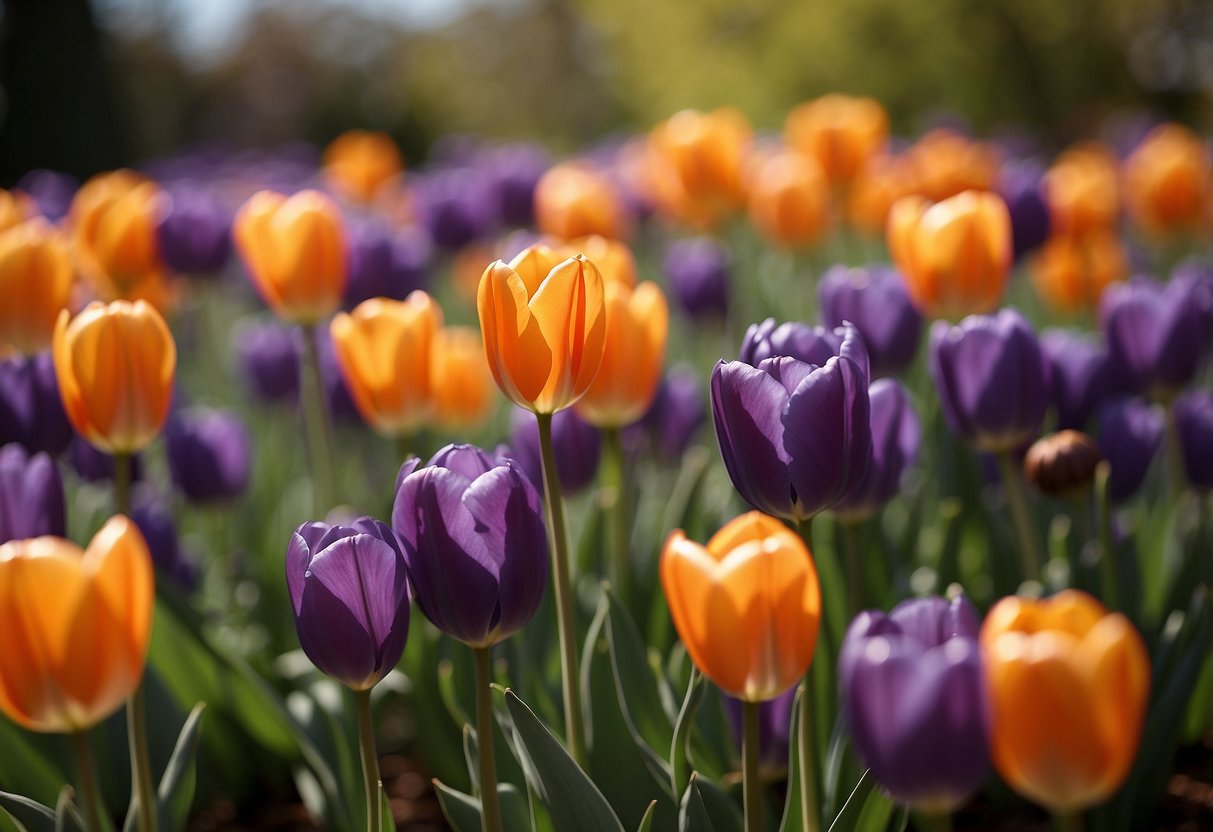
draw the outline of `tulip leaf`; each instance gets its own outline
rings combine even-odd
[[[56,811],[36,801],[19,795],[0,791],[0,809],[28,832],[53,832],[56,824]]]
[[[199,702],[190,713],[178,737],[176,745],[160,781],[158,795],[161,829],[184,829],[193,801],[196,782],[196,762],[200,733],[201,719],[206,706]]]
[[[789,759],[787,773],[787,790],[783,812],[779,827],[779,832],[791,832],[802,828],[802,811],[799,774],[799,742],[800,736],[799,727],[801,711],[800,704],[802,697],[806,695],[806,688],[803,683],[798,686],[793,700],[789,730]]]
[[[55,799],[62,784],[69,779],[67,758],[60,760],[56,758],[51,741],[53,737],[23,731],[0,715],[0,774],[0,783],[25,799],[31,798],[41,805]]]
[[[671,741],[670,764],[673,790],[675,794],[684,794],[690,779],[689,761],[690,739],[695,722],[696,715],[705,697],[707,688],[702,675],[697,668],[692,668],[687,690],[675,724],[673,737]]]
[[[580,768],[553,734],[513,692],[507,689],[504,698],[525,755],[531,761],[530,769],[539,780],[532,784],[550,812],[554,827],[559,830],[578,830],[582,832],[622,832],[623,826],[600,790]]]
[[[657,805],[657,800],[651,800],[641,820],[636,832],[651,832],[651,829],[654,815],[654,811]]]
[[[869,770],[865,770],[844,805],[829,827],[829,832],[877,832],[886,828],[896,805],[879,790],[875,788],[875,781],[872,777]]]
[[[481,802],[477,797],[458,791],[436,779],[432,781],[441,807],[446,818],[456,832],[478,832],[482,829],[481,812]],[[513,784],[501,783],[498,788],[502,814],[502,829],[523,831],[531,828],[531,820],[526,798],[521,793]]]
[[[56,832],[85,832],[87,827],[84,820],[74,802],[74,790],[69,786],[64,786],[60,792],[55,810],[54,828]]]
[[[699,796],[707,810],[716,832],[743,832],[744,822],[740,800],[731,795],[720,783],[697,772],[696,785]],[[736,783],[740,790],[740,779]]]
[[[682,797],[679,812],[679,823],[678,832],[715,832],[715,828],[701,795],[699,788],[699,778],[698,773],[692,773],[686,790]]]

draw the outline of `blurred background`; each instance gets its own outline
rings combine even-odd
[[[351,126],[385,130],[397,140],[409,164],[423,162],[443,134],[470,133],[501,139],[540,139],[558,153],[624,130],[644,130],[681,107],[739,106],[759,128],[778,128],[791,105],[831,90],[875,96],[888,107],[895,132],[906,133],[946,118],[992,136],[1027,132],[1046,152],[1099,131],[1129,130],[1138,115],[1173,118],[1207,129],[1213,88],[1213,0],[929,0],[681,0],[57,0],[3,0],[0,24],[0,186],[9,186],[25,171],[42,166],[82,176],[199,147],[267,148],[301,140],[322,144]]]

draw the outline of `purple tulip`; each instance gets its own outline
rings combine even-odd
[[[876,512],[899,491],[903,475],[916,460],[921,442],[921,426],[908,394],[904,387],[894,379],[884,378],[871,383],[869,390],[872,453],[866,473],[854,490],[833,510],[839,518],[848,521],[862,520]]]
[[[198,566],[181,548],[177,528],[171,512],[165,502],[149,487],[141,485],[134,489],[131,514],[131,518],[143,534],[156,569],[186,591],[192,591],[198,586]]]
[[[1204,334],[1206,350],[1213,349],[1213,261],[1206,258],[1190,257],[1178,264],[1172,272],[1172,280],[1187,282],[1192,286],[1194,305],[1199,309],[1202,320],[1201,330]]]
[[[781,772],[786,769],[789,760],[790,740],[789,736],[792,713],[797,687],[793,686],[775,698],[759,703],[759,753],[761,766],[774,772]],[[742,741],[743,723],[742,701],[726,696],[725,703],[735,741],[739,747]]]
[[[400,470],[393,512],[393,525],[403,545],[415,601],[427,618],[446,634],[473,647],[487,647],[504,640],[527,623],[539,607],[548,578],[548,547],[540,495],[512,460],[498,458],[470,445],[447,445],[421,469],[417,459],[409,459]]]
[[[817,289],[822,319],[827,327],[837,327],[846,322],[853,324],[861,335],[868,350],[873,378],[902,372],[913,361],[921,336],[922,318],[911,302],[900,276],[894,269],[886,267],[851,268],[839,265],[827,270]]]
[[[347,307],[352,307],[370,298],[381,297],[402,300],[413,290],[426,288],[429,283],[428,263],[432,252],[432,246],[423,232],[414,228],[395,230],[376,218],[350,224],[349,277],[344,294],[344,302]]]
[[[1112,501],[1121,502],[1131,496],[1139,489],[1162,442],[1164,429],[1164,417],[1159,409],[1140,399],[1122,398],[1105,403],[1098,411],[1099,427],[1097,441],[1101,452],[1110,465],[1109,496]]]
[[[266,402],[298,403],[300,389],[300,349],[293,329],[274,322],[250,322],[238,328],[235,338],[239,367],[249,389],[259,399]]]
[[[550,165],[550,157],[540,146],[531,144],[517,144],[499,147],[482,154],[478,161],[478,166],[488,183],[490,202],[494,208],[496,223],[502,227],[531,227],[534,223],[534,191],[537,183]]]
[[[1187,394],[1176,402],[1176,419],[1185,470],[1188,478],[1192,483],[1206,489],[1213,489],[1213,391],[1201,390]]]
[[[801,520],[837,506],[863,479],[871,453],[867,360],[859,334],[849,324],[836,332],[842,337],[837,353],[819,366],[788,357],[767,358],[754,367],[742,361],[717,363],[711,378],[711,399],[718,444],[732,482],[742,497],[756,508],[781,518]]]
[[[198,185],[188,186],[174,186],[169,192],[171,199],[157,226],[157,240],[161,256],[170,269],[177,273],[197,276],[219,274],[228,261],[231,245],[230,238],[231,214],[213,193]]]
[[[294,532],[286,552],[286,574],[300,644],[310,660],[322,672],[354,690],[367,690],[383,679],[400,660],[407,640],[409,617],[409,594],[405,560],[397,536],[383,523],[370,517],[361,517],[344,526],[319,522],[304,523]]]
[[[53,459],[44,452],[30,454],[22,445],[13,443],[0,447],[0,543],[46,535],[65,536],[66,530],[64,489],[59,471]]]
[[[164,432],[166,452],[173,484],[192,501],[202,503],[230,500],[244,491],[250,477],[251,443],[249,432],[241,420],[234,412],[202,408],[179,410],[169,419]]]
[[[1040,344],[1049,366],[1051,399],[1056,415],[1056,429],[1082,430],[1093,414],[1097,406],[1113,392],[1113,380],[1106,350],[1099,341],[1070,330],[1048,330],[1041,335]]]
[[[554,414],[552,420],[552,440],[557,472],[563,492],[567,495],[580,493],[593,482],[598,469],[601,449],[601,435],[598,429],[586,422],[570,408]],[[511,414],[511,431],[508,456],[517,462],[521,470],[539,492],[543,493],[542,460],[537,420],[534,413],[516,407]]]
[[[739,352],[739,360],[753,367],[758,367],[762,361],[772,358],[786,357],[817,366],[822,366],[832,357],[838,354],[841,347],[844,331],[842,326],[832,329],[795,322],[776,323],[773,318],[768,318],[760,323],[750,325],[745,332]],[[853,358],[861,364],[865,373],[870,373],[869,359],[865,341],[860,334],[851,347]],[[858,328],[852,325],[853,331],[858,333]]]
[[[954,433],[981,450],[989,452],[1009,451],[1035,437],[1039,432],[1048,403],[1049,378],[1042,350],[1028,321],[1016,310],[1004,309],[994,315],[972,315],[956,326],[937,320],[930,333],[930,369],[946,419]]]
[[[68,448],[68,459],[79,477],[86,482],[98,483],[112,480],[114,475],[114,462],[112,456],[94,447],[78,435],[72,438]],[[143,477],[142,455],[137,453],[130,458],[130,475],[132,483],[141,481]]]
[[[25,173],[16,184],[16,189],[27,194],[34,200],[40,213],[52,223],[57,223],[68,215],[72,200],[78,187],[78,181],[70,174],[44,169],[36,169]]]
[[[31,356],[13,356],[0,361],[0,445],[13,442],[20,443],[32,452],[44,451],[52,456],[59,456],[67,447],[73,436],[60,396],[52,357],[48,351]]]
[[[455,251],[486,236],[492,229],[493,221],[491,199],[487,184],[476,170],[469,168],[450,168],[429,174],[417,182],[416,191],[419,218],[436,246],[446,251]]]
[[[980,656],[977,641],[979,620],[971,604],[961,596],[950,602],[935,596],[904,601],[887,614],[872,609],[859,614],[849,628],[839,654],[839,675],[844,719],[859,755],[872,774],[896,801],[930,812],[947,814],[960,805],[983,782],[989,762],[987,715],[982,689]]]
[[[1206,321],[1201,305],[1204,286],[1190,275],[1181,275],[1165,285],[1144,277],[1137,277],[1127,283],[1110,286],[1103,295],[1100,307],[1100,317],[1114,371],[1134,392],[1157,398],[1171,398],[1193,379],[1198,369],[1205,337],[1202,328]]]
[[[1041,164],[1033,160],[1022,160],[1004,165],[997,190],[1006,203],[1011,216],[1013,251],[1016,260],[1044,243],[1049,236],[1051,223],[1049,209],[1043,194],[1042,181],[1044,170]]]
[[[676,241],[669,246],[664,261],[664,269],[673,298],[692,320],[703,321],[712,319],[723,320],[728,312],[731,280],[731,267],[728,251],[713,239],[705,237]]]
[[[625,433],[636,431],[649,438],[657,453],[667,460],[679,461],[698,433],[707,416],[702,383],[698,374],[688,368],[674,368],[664,377],[658,388],[653,403],[637,425],[625,429]]]

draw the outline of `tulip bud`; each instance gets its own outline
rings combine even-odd
[[[1126,206],[1134,221],[1149,234],[1160,236],[1184,232],[1197,233],[1207,229],[1210,216],[1211,179],[1213,175],[1208,155],[1200,137],[1185,127],[1171,123],[1161,125],[1152,130],[1125,161],[1123,170]]]
[[[324,153],[324,173],[336,190],[348,198],[356,201],[369,202],[388,184],[399,178],[403,165],[400,154],[393,140],[385,133],[351,130],[340,135],[329,144]]]
[[[6,345],[26,354],[49,348],[58,313],[67,307],[73,280],[73,273],[67,246],[59,232],[41,219],[33,219],[0,232],[0,352]]]
[[[671,244],[664,259],[664,270],[674,299],[692,320],[699,321],[710,319],[723,320],[728,313],[731,275],[729,252],[709,236],[678,241]]]
[[[170,418],[165,431],[165,446],[170,472],[174,485],[192,501],[199,503],[229,500],[240,495],[247,486],[251,463],[251,438],[245,425],[234,412],[199,408],[180,411]]]
[[[1124,501],[1139,489],[1163,440],[1164,420],[1161,411],[1140,399],[1122,398],[1105,403],[1098,411],[1098,445],[1103,455],[1109,462],[1111,467],[1108,489],[1110,499],[1115,502]]]
[[[0,361],[0,444],[19,443],[32,452],[44,451],[52,456],[57,456],[65,450],[74,433],[65,413],[55,373],[54,360],[48,351],[30,357],[14,356]]]
[[[1112,392],[1113,382],[1107,351],[1098,340],[1069,330],[1048,330],[1042,334],[1040,342],[1049,370],[1052,404],[1056,410],[1056,428],[1081,430],[1088,422],[1099,404]]]
[[[472,327],[443,327],[435,333],[431,356],[430,378],[434,425],[447,431],[470,430],[484,424],[491,414],[495,402],[493,379],[486,360],[480,334]]]
[[[539,145],[519,144],[500,147],[490,151],[480,162],[481,173],[488,179],[491,202],[495,209],[497,224],[503,227],[532,227],[535,222],[534,198],[537,184],[550,165],[550,157]]]
[[[1025,478],[1043,493],[1055,496],[1063,496],[1080,492],[1090,487],[1094,480],[1097,466],[1103,459],[1097,443],[1085,434],[1072,430],[1063,430],[1038,439],[1029,449],[1024,461]]]
[[[295,332],[289,327],[274,322],[258,323],[245,321],[235,332],[235,342],[239,366],[247,386],[256,397],[266,402],[298,402],[300,388],[300,347]]]
[[[921,316],[910,300],[901,277],[894,269],[880,267],[854,268],[839,265],[831,268],[823,275],[818,287],[818,297],[823,323],[828,327],[840,327],[849,321],[859,332],[868,351],[872,377],[893,375],[904,370],[912,363],[921,339],[922,321]]]
[[[1043,172],[1039,164],[1033,161],[1026,160],[1004,166],[997,190],[1006,203],[1011,217],[1014,259],[1018,260],[1030,251],[1036,249],[1048,239],[1051,231],[1049,209],[1043,191]]]
[[[1141,276],[1106,291],[1100,306],[1100,319],[1115,374],[1130,390],[1164,400],[1172,397],[1196,376],[1202,356],[1204,316],[1196,295],[1201,290],[1193,279],[1181,276],[1165,284]]]
[[[815,160],[834,187],[846,187],[856,178],[865,163],[884,149],[888,138],[888,118],[881,104],[873,99],[831,94],[798,105],[788,114],[784,129],[784,136],[789,145]]]
[[[539,180],[534,191],[534,205],[536,224],[541,232],[561,240],[571,240],[591,235],[598,235],[612,239],[626,238],[629,234],[631,222],[620,195],[605,175],[588,163],[573,161],[559,164],[549,169]]]
[[[66,527],[64,490],[61,476],[55,462],[45,453],[31,454],[19,444],[9,444],[0,448],[0,543],[47,535],[64,536]]]
[[[995,187],[1000,163],[1000,153],[991,145],[973,140],[963,134],[944,128],[930,131],[921,137],[904,155],[912,183],[911,193],[921,194],[931,201],[943,201],[969,190],[981,192],[988,191]]]
[[[812,246],[826,232],[830,223],[830,198],[829,183],[819,165],[810,157],[785,151],[759,161],[749,184],[749,215],[758,232],[775,245],[793,248]]]

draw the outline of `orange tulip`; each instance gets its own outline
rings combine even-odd
[[[88,730],[112,714],[140,685],[150,637],[154,596],[153,566],[147,546],[137,527],[126,516],[112,516],[84,550],[66,539],[48,536],[0,544],[0,627],[5,635],[5,648],[0,653],[0,710],[17,723],[33,731],[66,733]]]
[[[234,220],[233,236],[252,280],[266,302],[279,317],[294,323],[314,324],[332,314],[340,305],[347,278],[346,241],[340,210],[329,197],[317,191],[302,191],[290,197],[268,191],[261,191],[251,197],[242,207]]]
[[[1054,236],[1037,252],[1030,262],[1030,271],[1037,293],[1053,308],[1066,313],[1094,309],[1107,285],[1125,278],[1128,270],[1127,256],[1114,229],[1096,229],[1081,237]]]
[[[903,197],[914,194],[917,189],[912,168],[902,157],[882,155],[869,159],[851,184],[847,197],[846,208],[847,218],[854,228],[871,235],[884,235],[892,205]]]
[[[630,248],[625,243],[596,235],[591,235],[570,241],[562,246],[557,246],[560,254],[570,257],[582,254],[596,266],[607,283],[616,282],[633,288],[637,282],[635,258]]]
[[[828,227],[830,220],[830,196],[829,183],[819,165],[810,157],[782,151],[759,162],[750,184],[749,211],[753,224],[762,235],[775,244],[788,247],[806,247],[817,241]]]
[[[772,699],[796,683],[806,672],[814,655],[821,612],[820,588],[812,557],[799,536],[775,519],[756,511],[739,516],[720,529],[705,547],[688,539],[680,529],[673,532],[665,543],[660,562],[661,582],[677,631],[697,667],[727,694],[751,703]]]
[[[905,281],[912,301],[924,314],[950,318],[990,311],[998,306],[1008,276],[1012,259],[1011,224],[1009,212],[1001,198],[992,193],[968,191],[934,204],[921,197],[907,197],[895,203],[890,214],[887,235],[889,250]]]
[[[785,122],[784,135],[788,144],[817,162],[833,187],[846,187],[855,179],[866,162],[883,151],[888,139],[888,119],[884,108],[874,99],[831,94],[799,105],[792,109]]]
[[[436,333],[431,355],[431,380],[435,425],[449,431],[473,429],[483,424],[491,413],[493,402],[493,378],[486,360],[480,334],[472,327],[445,327]]]
[[[752,135],[750,125],[741,113],[731,108],[722,108],[709,113],[687,110],[675,114],[652,131],[649,138],[650,162],[653,195],[662,209],[673,217],[696,226],[711,227],[745,207],[746,193],[743,175],[744,156]]]
[[[7,191],[0,188],[0,232],[23,222],[37,215],[37,210],[31,199],[23,193],[16,191]]]
[[[946,129],[936,129],[922,136],[905,154],[906,163],[913,168],[914,192],[935,201],[940,201],[968,190],[988,190],[994,188],[1000,165],[1000,154],[994,146],[973,140]]]
[[[1068,150],[1059,157],[1045,174],[1043,187],[1050,214],[1052,234],[1078,236],[1097,228],[1112,228],[1116,223],[1119,211],[1119,194],[1117,161],[1108,149],[1096,143],[1082,143]]]
[[[605,285],[606,334],[602,362],[596,376],[577,406],[577,411],[587,421],[602,428],[617,428],[631,424],[644,415],[654,398],[661,376],[668,330],[668,306],[662,291],[655,283],[645,281],[634,289],[608,280]]]
[[[116,301],[108,305],[94,301],[74,320],[66,309],[61,311],[53,335],[53,358],[61,397],[68,417],[76,431],[92,445],[109,453],[132,453],[145,448],[160,431],[167,417],[173,388],[176,359],[175,342],[162,316],[147,302]]]
[[[381,433],[394,436],[412,434],[426,421],[431,411],[431,354],[436,333],[442,324],[442,312],[427,293],[418,290],[411,293],[403,302],[378,297],[361,303],[350,313],[338,313],[330,326],[336,359],[356,406],[365,421]]]
[[[543,245],[534,245],[520,253],[508,264],[496,260],[483,273],[478,291],[477,305],[487,361],[498,386],[511,401],[538,414],[550,414],[570,406],[584,395],[602,363],[606,325],[603,280],[596,266],[581,255],[561,261],[555,252]]]
[[[73,275],[68,248],[60,233],[40,217],[0,232],[0,352],[6,344],[22,352],[32,353],[48,348],[59,312],[68,305]]]
[[[554,166],[543,175],[537,184],[534,195],[534,205],[537,227],[543,233],[561,240],[570,240],[591,235],[598,235],[612,239],[625,238],[630,232],[630,223],[620,195],[606,176],[588,163],[569,161]]]
[[[368,202],[388,183],[396,179],[402,171],[403,163],[398,149],[391,137],[384,133],[359,130],[350,130],[340,135],[327,146],[324,153],[324,168],[326,177],[338,192],[353,200]]]
[[[1141,638],[1123,614],[1109,614],[1092,596],[1070,589],[1044,601],[1013,597],[1002,599],[989,613],[979,634],[990,708],[992,760],[1000,775],[1018,792],[1057,813],[1075,813],[1105,800],[1120,786],[1129,770],[1137,749],[1148,697],[1150,673],[1149,659]]]
[[[1124,163],[1124,185],[1126,206],[1133,219],[1148,233],[1159,236],[1177,232],[1196,232],[1206,227],[1210,218],[1211,172],[1209,157],[1199,137],[1186,127],[1178,124],[1163,124],[1153,129]]]

